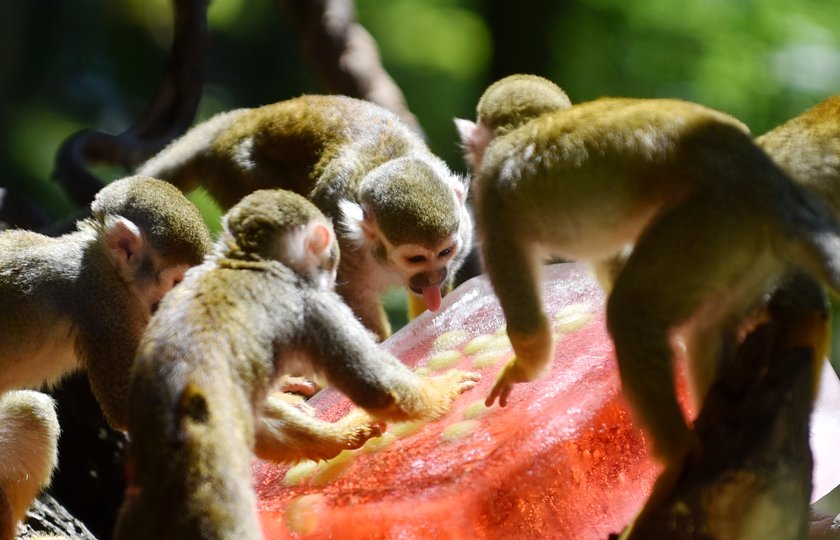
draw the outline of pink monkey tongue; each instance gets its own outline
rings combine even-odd
[[[441,291],[439,286],[433,286],[429,287],[422,288],[422,293],[423,299],[427,307],[431,311],[436,311],[440,308],[442,296]]]

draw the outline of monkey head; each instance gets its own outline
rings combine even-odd
[[[154,311],[162,297],[181,280],[188,269],[200,263],[212,247],[211,235],[197,207],[182,195],[180,190],[167,182],[146,176],[130,176],[111,182],[100,190],[91,204],[91,219],[87,223],[98,231],[111,256],[119,260],[114,261],[137,295]]]
[[[538,76],[525,74],[516,74],[501,79],[490,85],[480,98],[476,108],[477,116],[475,122],[468,120],[456,118],[455,123],[461,140],[466,162],[475,170],[479,169],[485,148],[493,138],[501,136],[548,112],[569,108],[572,103],[563,90],[553,82]]]
[[[467,189],[464,180],[449,172],[443,162],[409,157],[404,157],[388,161],[367,174],[360,184],[358,192],[359,203],[341,201],[342,226],[355,243],[357,248],[368,249],[380,264],[387,266],[398,273],[403,284],[421,297],[431,311],[439,309],[442,295],[441,288],[448,285],[450,278],[463,262],[470,248],[472,239],[472,219],[465,203]]]
[[[221,247],[225,257],[249,260],[278,260],[320,288],[333,288],[339,258],[339,249],[331,223],[317,207],[305,198],[295,193],[280,189],[256,190],[245,197],[226,214],[224,221],[224,232],[221,239]]]

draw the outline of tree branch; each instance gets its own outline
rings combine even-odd
[[[422,134],[422,129],[416,118],[408,109],[403,93],[383,67],[376,42],[366,29],[355,20],[355,12],[352,0],[280,0],[282,5],[294,24],[299,29],[302,49],[329,92],[347,95],[371,101],[395,113],[412,128]]]
[[[54,177],[77,205],[87,206],[104,183],[87,168],[90,164],[103,163],[122,164],[128,167],[138,164],[154,154],[187,129],[193,123],[202,92],[206,61],[207,35],[207,0],[172,0],[175,13],[172,49],[162,83],[150,106],[129,129],[117,136],[91,130],[79,131],[66,139],[57,153]]]

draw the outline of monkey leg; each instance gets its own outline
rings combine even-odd
[[[326,422],[306,413],[286,401],[270,394],[266,400],[256,431],[255,455],[263,459],[283,462],[296,461],[302,459],[330,459],[343,450],[359,448],[370,438],[381,434],[385,427],[360,410],[354,411],[335,423]]]
[[[632,251],[632,247],[628,245],[619,252],[612,256],[592,263],[594,274],[605,295],[609,295],[617,278],[625,264]]]
[[[636,244],[617,280],[607,306],[608,327],[615,344],[623,390],[639,421],[653,440],[653,453],[667,465],[679,464],[691,445],[690,432],[676,400],[671,340],[675,331],[698,329],[696,335],[690,335],[689,375],[700,376],[699,387],[703,393],[714,379],[724,344],[730,337],[732,324],[754,307],[761,298],[778,263],[773,257],[764,228],[757,223],[749,201],[743,201],[729,194],[701,193],[688,197],[654,222]]]
[[[59,427],[53,399],[43,393],[25,390],[7,392],[0,397],[0,506],[6,506],[0,510],[0,530],[5,535],[10,529],[13,535],[17,523],[23,519],[27,510],[36,496],[49,482],[57,461],[57,442],[59,434]],[[2,536],[3,540],[13,536]]]

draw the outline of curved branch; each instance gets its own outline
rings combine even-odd
[[[353,0],[281,0],[286,11],[300,32],[302,48],[329,91],[365,99],[378,104],[394,112],[411,127],[422,134],[422,129],[416,118],[408,109],[403,93],[382,65],[376,42],[366,29],[355,20]]]
[[[75,133],[65,140],[58,152],[53,175],[76,205],[87,206],[104,183],[87,168],[90,164],[100,163],[122,164],[128,167],[138,164],[154,154],[187,129],[194,120],[203,88],[208,31],[207,26],[207,0],[172,0],[175,13],[172,49],[161,85],[150,106],[130,128],[116,136],[87,129]]]

